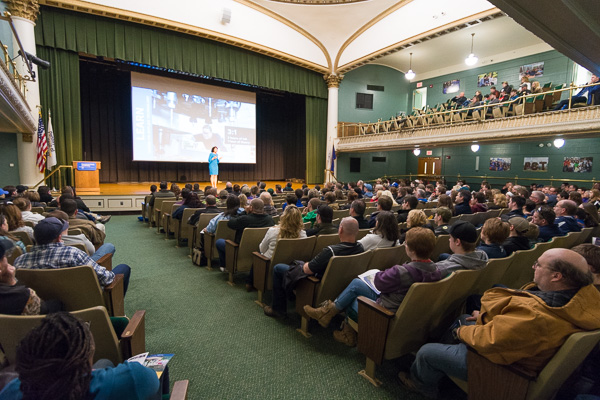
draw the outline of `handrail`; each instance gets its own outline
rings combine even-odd
[[[563,182],[567,181],[570,183],[574,182],[581,183],[589,183],[590,187],[599,182],[594,176],[591,180],[587,179],[574,179],[556,178],[552,175],[550,178],[534,177],[520,177],[517,175],[511,177],[507,176],[490,176],[486,175],[472,176],[463,175],[459,174],[455,175],[429,175],[408,173],[410,174],[386,175],[380,178],[392,180],[397,179],[405,179],[407,178],[411,181],[418,178],[424,178],[430,180],[443,177],[445,179],[449,178],[464,179],[480,179],[489,181],[494,180],[500,180],[505,183],[514,181],[515,185],[518,184],[519,180],[537,183],[550,182],[550,186],[554,186],[553,182]]]
[[[5,70],[15,85],[24,100],[26,100],[26,92],[27,94],[26,81],[32,80],[32,76],[21,75],[17,69],[16,61],[11,56],[8,51],[8,45],[3,44],[0,40],[0,45],[3,55],[3,63],[0,62],[0,64]],[[8,22],[9,23],[15,39],[21,51],[24,52],[19,38],[14,27],[11,17],[11,15],[7,10],[2,14],[0,14],[0,19]]]
[[[424,111],[415,109],[419,114],[383,120],[371,123],[342,123],[342,131],[349,127],[354,127],[358,128],[358,135],[365,135],[375,133],[388,133],[397,132],[406,129],[414,129],[415,127],[406,128],[402,126],[406,120],[410,120],[412,124],[421,122],[418,118],[426,118],[430,120],[425,124],[415,128],[431,127],[447,125],[452,125],[457,123],[474,122],[478,119],[466,120],[462,119],[458,122],[454,121],[453,114],[469,114],[469,111],[482,111],[482,116],[481,120],[485,120],[489,108],[523,105],[520,115],[525,115],[525,104],[528,99],[534,99],[540,96],[552,95],[556,93],[569,92],[568,102],[568,110],[572,107],[571,101],[574,91],[578,91],[586,87],[599,86],[600,83],[590,84],[575,86],[571,83],[569,86],[558,89],[550,90],[539,93],[534,93],[518,97],[517,99],[491,104],[483,104],[470,107],[464,107],[432,112],[431,107]],[[387,131],[381,128],[385,125],[395,123],[399,125],[398,129],[391,130]],[[436,116],[442,119],[443,123],[438,123]],[[366,133],[372,129],[374,132]],[[446,121],[446,115],[450,118]],[[448,103],[441,103],[444,105]]]
[[[75,182],[74,181],[73,172],[73,165],[57,165],[53,171],[46,175],[41,181],[34,185],[31,189],[34,189],[46,182],[46,180],[56,174],[59,182],[59,187],[67,186],[66,178],[67,176],[66,174],[63,178],[62,171],[64,169],[70,170],[69,173],[71,179],[71,183]]]

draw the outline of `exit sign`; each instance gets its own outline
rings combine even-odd
[[[430,150],[426,151],[426,155],[430,156],[431,154],[432,156],[432,152],[433,151]]]
[[[423,84],[422,82],[418,82],[417,84],[416,82],[416,87],[419,88],[420,88],[424,85]]]

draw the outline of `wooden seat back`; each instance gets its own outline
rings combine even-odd
[[[34,244],[32,240],[28,234],[26,232],[22,231],[10,231],[9,233],[14,236],[18,238],[25,246],[33,245]]]
[[[253,258],[252,253],[259,250],[259,245],[265,236],[269,228],[270,227],[261,227],[257,228],[244,228],[239,244],[237,244],[231,240],[227,240],[226,245],[226,267],[229,274],[229,282],[233,284],[233,274],[240,271],[248,271],[252,268]]]
[[[491,288],[495,284],[500,283],[503,277],[516,257],[516,253],[514,251],[510,256],[496,259],[490,259],[487,264],[483,269],[473,293],[483,294],[486,290]]]
[[[204,245],[208,265],[208,269],[212,269],[212,259],[218,257],[218,253],[216,247],[216,241],[219,239],[230,240],[234,240],[236,231],[232,229],[227,226],[228,220],[222,220],[217,223],[217,227],[214,234],[205,234],[204,237],[205,242]]]
[[[15,246],[10,254],[7,255],[7,259],[8,263],[12,265],[13,264],[15,259],[21,255],[23,254],[23,252],[21,248],[17,246]]]
[[[350,282],[360,274],[367,271],[367,267],[372,256],[372,252],[368,251],[359,254],[346,256],[336,256],[332,257],[322,278],[313,304],[316,305],[321,303],[326,300],[334,300],[346,287]]]
[[[431,255],[431,260],[436,261],[438,260],[440,254],[445,253],[449,253],[450,251],[450,247],[449,243],[450,235],[440,235],[436,237],[436,244],[433,251]]]
[[[372,251],[373,254],[369,263],[367,270],[373,269],[377,269],[384,270],[389,268],[395,265],[401,265],[411,260],[406,253],[405,245],[397,245],[393,247],[381,248],[377,248]]]
[[[197,208],[187,208],[183,211],[181,220],[171,218],[170,227],[170,231],[174,233],[177,246],[179,244],[179,240],[183,237],[188,238],[188,242],[191,237],[191,233],[194,227],[187,223],[188,219],[199,209]]]
[[[321,235],[317,236],[316,242],[313,248],[312,254],[307,261],[309,261],[319,254],[322,250],[328,246],[340,243],[339,235],[335,233],[331,234]]]

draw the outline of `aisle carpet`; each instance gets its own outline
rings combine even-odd
[[[400,367],[399,361],[384,363],[376,372],[383,385],[377,389],[356,373],[364,367],[365,357],[355,349],[333,341],[332,328],[324,329],[317,324],[311,325],[312,338],[306,339],[295,330],[300,324],[300,317],[293,312],[287,320],[274,320],[263,315],[263,309],[254,303],[256,292],[246,293],[243,283],[243,275],[236,278],[236,287],[226,285],[227,275],[217,270],[210,271],[193,265],[187,247],[176,248],[174,239],[167,240],[133,216],[114,216],[107,226],[107,240],[115,244],[117,249],[114,264],[125,263],[132,267],[132,277],[125,303],[127,315],[131,315],[137,310],[146,309],[146,347],[152,353],[174,353],[175,357],[170,365],[171,381],[190,379],[189,399],[274,399],[278,398],[327,399],[386,399],[390,398],[421,399],[419,395],[407,391],[399,385],[396,375]]]

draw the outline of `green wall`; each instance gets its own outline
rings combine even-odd
[[[447,177],[449,182],[453,182],[456,175],[467,176],[487,176],[491,183],[497,186],[516,176],[520,179],[522,184],[528,184],[533,182],[548,184],[551,178],[559,180],[597,180],[600,176],[600,137],[581,139],[566,139],[565,145],[559,150],[555,146],[547,147],[547,143],[552,143],[551,139],[503,144],[482,145],[477,153],[473,153],[469,146],[437,147],[431,148],[423,147],[420,157],[424,157],[427,150],[432,150],[432,155],[426,157],[440,157],[442,161],[442,175]],[[355,181],[359,179],[369,180],[384,176],[415,174],[418,168],[418,157],[414,156],[410,150],[402,151],[366,153],[339,153],[338,158],[338,178],[342,181]],[[563,157],[594,157],[594,164],[591,173],[566,173],[562,172]],[[548,172],[523,171],[524,157],[548,157]],[[489,161],[491,157],[511,158],[511,171],[489,171]],[[349,172],[350,157],[361,157],[361,174]],[[387,156],[387,163],[371,162],[371,156]],[[479,155],[479,170],[475,169],[476,159]],[[471,179],[477,183],[482,179]],[[590,187],[590,183],[579,185]],[[538,147],[541,143],[545,144],[543,148]],[[503,178],[497,180],[491,178]]]
[[[3,187],[7,185],[15,185],[20,183],[17,142],[17,134],[0,132],[0,143],[3,143],[0,147],[0,187]]]
[[[477,76],[489,72],[498,72],[498,80],[497,89],[500,90],[502,86],[501,82],[506,81],[514,87],[518,85],[520,81],[519,76],[519,67],[526,64],[540,62],[544,61],[544,72],[543,76],[531,80],[538,80],[542,85],[548,82],[552,82],[553,86],[564,83],[568,83],[572,81],[573,66],[573,62],[565,56],[554,50],[545,52],[508,61],[494,64],[484,67],[475,68],[437,77],[429,79],[423,80],[423,87],[427,87],[427,104],[431,107],[435,107],[436,104],[444,102],[458,94],[442,94],[443,82],[456,79],[460,80],[460,91],[464,91],[467,97],[472,97],[477,90],[481,90],[484,95],[489,93],[489,87],[477,88]],[[417,81],[411,84],[410,92],[416,88],[416,84],[421,81]],[[409,104],[411,110],[412,108],[412,96],[409,96]],[[432,88],[428,87],[433,84]]]
[[[406,110],[410,88],[410,84],[405,78],[403,73],[388,67],[376,65],[367,65],[346,73],[339,87],[338,121],[347,122],[375,122],[380,118],[386,120],[402,111]],[[356,93],[364,93],[373,94],[373,110],[355,109]],[[384,91],[367,91],[367,85],[375,85],[384,86]]]

